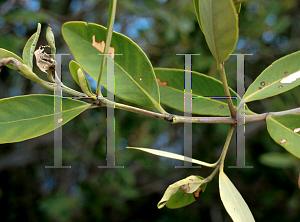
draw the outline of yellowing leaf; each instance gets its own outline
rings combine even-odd
[[[248,206],[241,195],[230,180],[222,170],[220,170],[219,178],[219,182],[220,196],[224,206],[228,213],[231,217],[234,222],[251,222],[255,221],[253,216]]]
[[[194,163],[200,165],[206,166],[209,167],[213,167],[213,164],[209,164],[192,158],[177,154],[160,150],[153,149],[147,148],[143,148],[129,147],[125,147],[131,149],[135,149],[150,153],[156,155],[173,159],[175,159],[188,162]]]

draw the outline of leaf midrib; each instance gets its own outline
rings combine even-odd
[[[294,133],[294,131],[282,124],[273,118],[271,117],[269,117],[271,120],[272,121],[280,126],[285,129],[292,133],[292,135],[296,135],[300,137],[300,134],[296,133]]]
[[[247,102],[250,102],[251,100],[249,101],[248,99],[261,92],[262,92],[269,87],[270,87],[278,83],[281,79],[280,79],[278,80],[277,80],[269,85],[266,86],[261,89],[256,91],[245,98],[246,103]],[[274,96],[279,94],[283,92],[279,92],[279,93],[272,95]],[[265,98],[269,97],[267,96],[268,97],[263,97]],[[245,95],[247,93],[246,91]],[[254,85],[253,86],[254,88]]]
[[[215,54],[217,58],[215,59],[217,59],[217,63],[220,63],[219,54],[218,56],[217,50],[215,37],[215,33],[213,32],[215,32],[213,26],[214,28],[213,21],[213,11],[212,6],[213,8],[212,4],[212,0],[210,1],[211,7],[211,13],[210,11],[211,17],[212,35],[213,39],[213,43]]]
[[[77,109],[79,109],[85,106],[89,106],[87,105],[83,105],[75,108],[69,109],[68,110],[56,113],[45,115],[31,118],[21,119],[13,121],[5,122],[1,122],[0,125],[3,124],[8,124],[18,122],[26,121],[30,120],[34,120],[43,118],[51,116],[54,116],[56,114],[60,114],[60,113],[64,114],[68,112],[73,111]]]

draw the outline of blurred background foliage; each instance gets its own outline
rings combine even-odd
[[[116,126],[116,165],[125,167],[120,169],[99,169],[105,162],[106,110],[102,108],[86,111],[63,127],[63,165],[72,165],[72,169],[44,169],[53,164],[53,132],[40,137],[17,143],[0,145],[0,197],[1,221],[52,221],[56,222],[77,221],[154,221],[158,222],[179,221],[188,221],[223,222],[231,221],[224,208],[219,196],[217,176],[209,183],[207,189],[192,205],[176,210],[164,209],[158,210],[156,206],[168,185],[191,175],[208,176],[212,170],[203,167],[199,169],[174,169],[184,163],[133,150],[126,150],[125,146],[148,147],[183,154],[183,125],[170,123],[119,110],[115,110]],[[184,68],[184,58],[175,53],[201,53],[201,56],[193,56],[193,70],[201,72],[219,79],[215,62],[207,46],[203,35],[198,25],[192,1],[170,0],[119,0],[117,8],[117,14],[114,30],[128,36],[143,49],[155,67]],[[286,151],[273,141],[267,133],[265,123],[254,123],[246,125],[246,165],[254,167],[250,169],[227,169],[235,164],[235,138],[232,139],[224,170],[247,202],[257,221],[300,221],[300,202],[297,181],[299,170],[299,160],[280,155]],[[300,2],[295,0],[253,1],[243,3],[239,17],[240,37],[234,53],[254,54],[245,58],[245,84],[246,88],[270,64],[281,57],[300,49]],[[12,51],[20,56],[27,39],[36,31],[37,23],[42,23],[42,32],[38,45],[46,45],[45,32],[48,23],[50,24],[56,37],[57,53],[66,53],[70,52],[61,35],[61,27],[64,22],[76,20],[96,23],[106,26],[108,13],[109,0],[9,0],[0,2],[0,47]],[[193,158],[213,162],[217,160],[221,152],[229,126],[223,125],[195,124],[193,128]],[[41,93],[54,94],[25,79],[14,71],[4,68],[0,76],[0,98],[28,94]],[[284,110],[300,106],[300,88],[296,88],[279,96],[250,103],[249,108],[258,113]],[[232,56],[225,64],[229,84],[234,90],[236,86],[236,57]],[[68,64],[72,57],[65,55],[63,65],[63,83],[79,90],[68,71]],[[169,113],[182,114],[178,111],[165,107]],[[95,91],[96,82],[89,78],[91,85]],[[46,77],[35,67],[34,71],[44,78]],[[273,157],[265,156],[270,152],[277,152]],[[269,168],[278,164],[280,168]]]

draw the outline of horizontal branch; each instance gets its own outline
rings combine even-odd
[[[174,123],[184,123],[185,121],[193,123],[211,123],[232,124],[236,124],[236,120],[231,117],[188,117],[176,115],[168,114],[162,114],[142,109],[110,101],[104,98],[103,98],[93,101],[93,107],[104,107],[109,106],[113,107],[117,109],[125,110],[131,112],[140,114],[146,116],[167,121]],[[296,113],[294,114],[300,113],[300,108],[296,108],[288,110],[277,112],[270,112],[261,114],[251,115],[245,115],[245,123],[260,122],[265,122],[268,115],[282,115]]]
[[[267,117],[267,116],[272,115],[278,115],[295,114],[300,114],[300,108],[296,108],[294,109],[287,110],[283,111],[275,112],[270,112],[261,114],[251,115],[246,115],[245,118],[245,123],[258,122],[265,122]]]

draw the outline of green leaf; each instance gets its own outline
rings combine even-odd
[[[203,31],[200,15],[199,0],[193,0],[194,4],[194,6],[197,18],[198,23],[202,32],[203,32]]]
[[[202,32],[203,32],[203,30],[201,21],[200,14],[199,1],[201,0],[193,0],[194,4],[194,6],[196,13],[198,23]],[[239,13],[240,13],[241,7],[241,3],[236,3],[234,2],[236,8],[236,12]]]
[[[71,61],[69,64],[69,69],[73,78],[77,84],[81,87],[78,77],[77,72],[79,68],[80,70],[81,68],[82,72],[84,72],[81,66],[76,62],[75,61]],[[88,80],[85,77],[86,83],[88,87],[89,92],[92,93],[92,91],[89,84]]]
[[[41,25],[42,24],[38,23],[37,32],[34,33],[28,40],[23,50],[22,56],[23,58],[24,64],[28,66],[32,71],[33,67],[33,57],[37,42],[38,41],[41,30]]]
[[[125,148],[140,150],[141,151],[142,151],[150,153],[155,155],[169,158],[194,163],[200,165],[211,167],[212,167],[213,164],[209,164],[192,158],[177,154],[169,152],[154,149],[146,148],[128,147]]]
[[[188,194],[183,191],[182,189],[178,189],[178,191],[170,197],[170,199],[166,202],[166,206],[171,209],[174,209],[183,207],[188,205],[192,203],[196,200],[193,194],[191,193]],[[160,206],[159,204],[158,207]]]
[[[270,152],[266,153],[265,153],[259,156],[259,162],[267,166],[277,168],[284,168],[295,167],[298,161],[297,158],[292,155],[288,153]]]
[[[208,115],[212,115],[229,116],[230,112],[228,106],[227,99],[218,99],[218,97],[224,97],[225,95],[223,87],[222,82],[211,77],[197,72],[192,71],[192,93],[193,97],[199,97],[192,100],[192,113],[197,114]],[[155,72],[159,85],[161,96],[161,102],[173,108],[184,112],[184,70],[177,69],[159,68],[154,68]],[[246,105],[246,114],[253,114],[248,108]],[[238,96],[231,88],[230,91],[232,96]],[[233,98],[233,102],[236,108],[237,101]],[[207,98],[210,96],[214,96],[217,98]],[[200,98],[202,97],[208,97],[206,98]]]
[[[2,48],[0,48],[0,59],[11,57],[12,57],[18,60],[23,63],[24,63],[22,59],[18,56],[12,52],[9,51]],[[13,66],[12,64],[9,64],[6,66],[12,69],[16,70]]]
[[[204,33],[207,43],[210,49],[218,64],[222,63],[228,59],[230,54],[234,51],[238,38],[238,20],[236,10],[232,0],[199,0],[200,10],[200,16],[202,25],[202,29]]]
[[[300,70],[299,66],[300,58],[300,51],[293,53],[281,58],[273,63],[262,72],[248,88],[245,94],[245,102],[249,102],[251,101],[258,100],[273,96],[287,91],[299,85],[300,85]],[[290,79],[291,79],[292,83],[283,83]]]
[[[224,206],[226,210],[234,222],[248,222],[255,221],[253,216],[248,206],[241,195],[227,176],[223,171],[224,170],[220,170],[219,177],[219,182],[220,196]]]
[[[143,51],[129,38],[119,33],[113,32],[111,42],[111,46],[114,47],[116,54],[123,54],[114,56],[115,68],[115,95],[120,98],[137,104],[155,108],[162,112],[164,112],[160,105],[160,102],[158,86],[152,66],[149,60]],[[95,45],[98,42],[105,40],[107,30],[102,26],[96,24],[80,22],[66,22],[62,28],[62,34],[76,60],[89,75],[97,81],[100,70],[102,57],[98,55],[101,53],[93,46],[93,37]],[[101,81],[101,85],[106,86],[107,82],[106,69],[104,69],[103,75]],[[112,59],[109,56],[108,59]]]
[[[199,194],[205,191],[207,184],[202,182],[205,179],[203,178],[204,177],[191,175],[191,176],[176,182],[170,185],[165,192],[162,198],[159,202],[157,206],[160,209],[164,207],[165,205],[169,208],[174,209],[178,208],[183,207],[190,204],[195,201]]]
[[[8,98],[0,99],[0,144],[7,143],[12,143],[22,141],[45,134],[54,130],[54,95],[26,95],[24,96],[19,96]],[[66,123],[90,107],[90,104],[80,101],[69,99],[62,99],[62,124]]]
[[[273,116],[271,115],[267,116],[266,120],[267,124],[267,129],[270,135],[276,143],[277,143],[283,147],[289,152],[295,156],[299,158],[300,158],[300,146],[299,148],[300,140],[300,114],[285,114],[287,115]]]
[[[46,39],[51,49],[52,58],[54,58],[54,54],[56,53],[55,40],[55,38],[51,28],[50,25],[49,25],[46,32]]]

